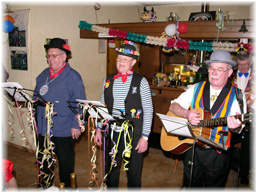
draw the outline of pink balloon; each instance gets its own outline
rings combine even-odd
[[[178,32],[182,33],[186,33],[188,29],[188,25],[186,23],[182,22],[180,22],[179,25]]]

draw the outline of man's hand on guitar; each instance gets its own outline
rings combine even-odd
[[[199,121],[203,119],[200,118],[200,112],[195,110],[188,110],[188,113],[187,118],[189,122],[193,125],[197,125],[201,122]]]
[[[229,131],[236,132],[234,131],[242,125],[242,122],[238,119],[235,118],[235,116],[228,116],[227,118],[227,122],[228,128],[231,130]],[[238,115],[239,115],[239,113],[235,113]]]

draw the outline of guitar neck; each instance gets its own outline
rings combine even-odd
[[[203,127],[215,127],[221,125],[226,125],[227,123],[227,117],[222,117],[218,118],[210,119],[201,120],[199,124],[198,125],[198,126]],[[241,120],[242,122],[242,115],[235,115],[234,117],[237,119]]]

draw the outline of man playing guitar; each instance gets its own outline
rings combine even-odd
[[[222,50],[216,50],[211,55],[210,60],[204,62],[209,65],[208,68],[208,80],[194,84],[193,86],[189,88],[176,99],[172,101],[169,110],[176,115],[187,119],[190,124],[197,125],[201,122],[200,113],[194,109],[200,108],[211,113],[213,118],[227,117],[227,121],[226,124],[220,125],[212,128],[209,139],[217,143],[221,143],[230,148],[230,141],[232,132],[240,133],[243,127],[242,122],[234,117],[233,115],[241,114],[240,106],[237,99],[237,95],[242,93],[233,86],[229,79],[233,72],[233,68],[237,63],[231,59],[233,58],[229,52]],[[228,154],[229,150],[225,151],[209,145],[200,146],[195,144],[195,148],[191,148],[185,152],[183,161],[184,165],[184,174],[183,187],[210,187],[214,188],[219,187],[225,187],[228,171]],[[243,112],[246,113],[246,107],[244,107]],[[245,98],[243,94],[243,101],[245,101]]]

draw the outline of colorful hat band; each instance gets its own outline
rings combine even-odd
[[[121,48],[116,48],[116,51],[119,52],[124,53],[122,54],[127,54],[139,56],[140,55],[139,52],[133,50]]]

